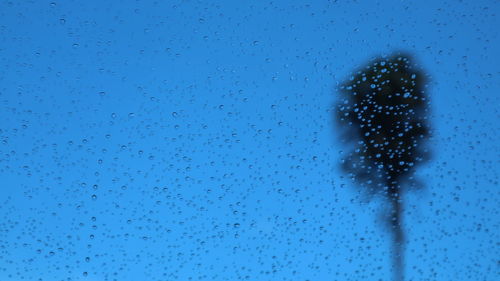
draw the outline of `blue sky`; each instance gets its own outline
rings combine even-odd
[[[387,280],[391,277],[389,236],[379,224],[383,206],[359,192],[337,167],[343,151],[331,115],[338,85],[369,58],[397,50],[411,51],[432,79],[429,88],[432,104],[434,159],[418,173],[426,189],[406,195],[405,227],[408,231],[407,280],[493,280],[498,274],[498,202],[498,138],[499,36],[498,1],[338,1],[123,1],[119,3],[92,1],[1,1],[0,8],[0,99],[1,108],[0,142],[0,280]]]

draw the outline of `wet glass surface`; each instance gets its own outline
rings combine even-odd
[[[494,280],[499,273],[498,118],[499,58],[498,1],[277,1],[122,1],[118,3],[95,1],[4,1],[0,2],[0,280],[117,280],[121,281],[152,280],[392,280],[392,238],[386,227],[387,203],[382,195],[367,192],[342,169],[340,163],[348,154],[335,113],[342,96],[339,88],[370,60],[399,51],[409,52],[426,76],[425,88],[430,100],[428,115],[431,159],[414,170],[415,184],[404,193],[405,280]]]

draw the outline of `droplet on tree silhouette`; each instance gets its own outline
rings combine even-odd
[[[342,161],[343,169],[356,181],[358,185],[371,194],[380,194],[384,196],[391,212],[388,222],[393,241],[393,256],[395,279],[399,281],[403,280],[403,262],[405,237],[402,225],[403,198],[404,190],[412,184],[416,167],[430,158],[426,143],[429,136],[429,99],[425,90],[426,79],[422,71],[415,65],[411,56],[404,53],[396,53],[391,56],[376,58],[360,69],[346,82],[340,87],[341,99],[336,110],[337,120],[343,129],[343,138],[350,149]]]

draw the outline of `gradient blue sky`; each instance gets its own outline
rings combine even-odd
[[[332,106],[336,99],[336,87],[369,58],[397,50],[411,51],[431,77],[434,159],[418,173],[426,189],[406,195],[405,227],[408,231],[407,280],[495,280],[499,274],[499,193],[498,188],[499,152],[498,137],[500,69],[498,1],[289,1],[30,1],[1,1],[0,6],[0,280],[120,280],[255,280],[390,280],[390,239],[379,223],[382,211],[378,200],[369,201],[337,169],[342,150],[332,119]]]

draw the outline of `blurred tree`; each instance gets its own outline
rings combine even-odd
[[[342,97],[337,109],[337,119],[344,131],[344,137],[351,150],[345,155],[342,165],[344,169],[360,186],[371,194],[382,194],[388,200],[391,212],[389,226],[393,235],[393,257],[395,281],[402,281],[404,273],[404,247],[405,237],[402,225],[403,202],[402,197],[403,186],[410,186],[414,180],[413,175],[417,166],[429,157],[426,142],[429,135],[429,127],[427,117],[429,106],[429,100],[424,91],[426,81],[422,72],[416,68],[408,54],[398,52],[388,57],[376,58],[354,74],[349,80],[340,87]]]

